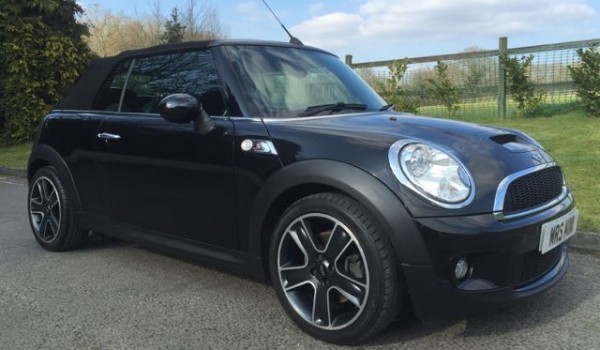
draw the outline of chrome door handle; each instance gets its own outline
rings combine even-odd
[[[98,136],[97,137],[104,140],[117,140],[121,139],[121,136],[116,134],[104,133],[100,133],[96,135]]]

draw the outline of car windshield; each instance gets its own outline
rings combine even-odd
[[[255,117],[285,118],[348,112],[375,111],[380,110],[385,103],[355,72],[333,55],[308,49],[271,46],[225,46],[229,60],[240,85],[243,96]]]

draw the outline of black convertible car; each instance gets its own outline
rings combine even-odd
[[[560,168],[538,142],[520,131],[397,113],[337,57],[320,49],[293,44],[253,41],[209,41],[160,46],[121,53],[117,56],[93,61],[67,97],[42,121],[29,162],[29,218],[36,240],[46,249],[59,252],[82,245],[91,231],[140,243],[239,274],[271,282],[286,312],[303,330],[320,339],[338,343],[356,343],[374,335],[408,309],[424,319],[483,310],[540,293],[558,283],[568,268],[567,241],[575,232],[578,213]]]

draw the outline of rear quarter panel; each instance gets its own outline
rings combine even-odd
[[[65,162],[72,177],[84,211],[102,212],[104,206],[97,201],[97,193],[101,188],[99,179],[95,176],[96,164],[94,160],[96,136],[96,132],[105,116],[101,114],[71,111],[55,111],[44,118],[38,138],[34,147],[33,153],[35,156],[35,148],[44,145],[56,151]]]

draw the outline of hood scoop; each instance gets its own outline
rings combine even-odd
[[[495,135],[490,137],[490,139],[499,144],[502,145],[509,143],[516,142],[517,138],[517,135],[513,134],[505,133],[507,134],[501,134]]]
[[[537,149],[537,147],[526,139],[523,138],[516,134],[508,133],[502,133],[490,137],[491,140],[497,143],[512,152],[518,153],[523,152],[528,152]]]

